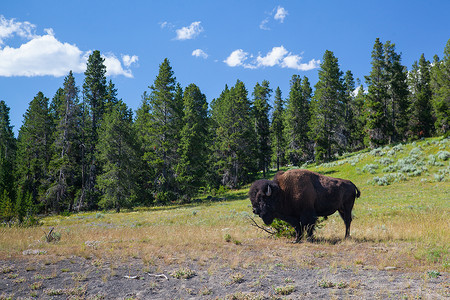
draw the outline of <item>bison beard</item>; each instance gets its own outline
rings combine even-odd
[[[294,169],[285,172],[281,171],[277,173],[272,181],[263,179],[254,182],[250,188],[249,195],[253,208],[253,212],[261,217],[265,224],[270,225],[275,218],[285,221],[292,225],[296,231],[296,242],[300,242],[304,232],[306,231],[309,239],[313,236],[314,227],[319,216],[326,217],[338,211],[344,222],[346,227],[345,238],[350,237],[350,226],[352,219],[351,213],[355,199],[360,196],[360,192],[356,186],[350,181],[326,176],[306,170]]]

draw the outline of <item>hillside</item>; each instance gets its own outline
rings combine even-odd
[[[43,226],[30,228],[1,228],[0,243],[0,288],[0,295],[13,298],[31,294],[44,298],[57,295],[62,298],[72,295],[86,298],[111,296],[136,299],[150,297],[154,299],[197,297],[201,298],[264,299],[283,297],[339,297],[356,298],[417,297],[438,299],[450,296],[449,276],[450,214],[450,143],[448,139],[435,138],[404,145],[400,145],[345,155],[332,163],[304,166],[320,173],[352,180],[363,194],[355,203],[350,240],[343,240],[345,226],[337,213],[327,219],[316,232],[317,241],[294,244],[287,238],[274,238],[252,225],[248,218],[252,214],[246,188],[227,192],[219,202],[206,201],[188,205],[145,208],[119,213],[109,212],[83,213],[66,216],[55,216],[42,219]],[[49,227],[54,227],[56,241],[45,242],[43,230],[48,234]]]

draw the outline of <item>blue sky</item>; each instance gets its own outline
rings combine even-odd
[[[246,84],[250,98],[255,83],[268,80],[272,89],[280,86],[284,99],[288,95],[290,78],[295,74],[308,77],[313,85],[317,82],[317,72],[325,50],[333,51],[343,71],[351,70],[356,78],[364,79],[370,72],[371,51],[376,38],[395,43],[397,52],[402,52],[402,63],[409,68],[423,53],[430,61],[436,53],[441,57],[446,43],[450,37],[450,0],[417,1],[413,0],[357,1],[316,0],[276,1],[213,1],[209,0],[161,1],[31,1],[4,1],[0,7],[0,100],[4,100],[11,109],[9,115],[17,133],[29,103],[40,90],[51,99],[70,70],[74,71],[77,85],[82,86],[87,57],[94,50],[100,50],[106,61],[108,78],[115,83],[120,97],[134,112],[140,104],[142,95],[154,81],[160,64],[167,56],[178,80],[184,88],[191,83],[198,85],[209,101],[219,96],[225,85],[233,86],[238,78]]]

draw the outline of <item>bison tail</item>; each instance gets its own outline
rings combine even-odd
[[[356,192],[356,198],[359,198],[361,194],[359,189],[355,186]]]

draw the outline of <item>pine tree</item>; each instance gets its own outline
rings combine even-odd
[[[415,139],[422,137],[429,137],[433,133],[434,123],[432,116],[432,96],[430,70],[431,68],[430,62],[425,59],[424,54],[422,54],[418,63],[415,61],[409,74],[409,86],[411,91],[410,98],[411,103],[410,112],[410,118],[409,122],[410,130],[409,135]]]
[[[208,106],[205,95],[201,93],[200,89],[195,84],[191,84],[185,89],[183,98],[184,108],[182,123],[184,124],[181,131],[181,135],[179,147],[179,162],[177,166],[177,182],[179,183],[183,198],[190,199],[201,187],[205,185],[206,176],[205,175],[207,170],[206,163],[208,156],[208,150],[207,146],[208,140]]]
[[[10,125],[10,120],[9,113],[10,109],[3,100],[0,103],[0,195],[2,195],[5,190],[10,199],[15,199],[15,177],[14,177],[16,149],[16,142],[13,131],[13,126]]]
[[[144,200],[141,202],[145,205],[153,204],[154,198],[156,171],[151,164],[154,151],[152,137],[149,130],[150,118],[151,117],[150,113],[151,109],[147,92],[144,92],[142,96],[142,101],[136,112],[136,118],[133,124],[139,149],[139,160],[141,163],[142,167],[138,169],[139,174],[138,178],[139,194],[138,198]]]
[[[101,58],[100,51],[96,50],[89,56],[85,73],[85,79],[83,85],[83,103],[82,107],[83,115],[83,144],[82,155],[83,183],[81,195],[79,199],[78,210],[84,207],[95,208],[98,202],[99,193],[96,189],[96,184],[97,176],[101,169],[101,165],[96,160],[98,137],[98,130],[100,127],[106,107],[107,88],[106,79],[106,67],[104,64],[104,58]]]
[[[345,74],[343,79],[344,81],[344,90],[343,105],[344,109],[343,114],[342,132],[344,139],[344,148],[347,152],[353,150],[354,143],[353,138],[353,133],[356,129],[356,122],[354,116],[354,107],[353,105],[354,101],[354,97],[355,83],[352,72],[349,69]]]
[[[435,125],[436,132],[440,134],[448,135],[450,131],[450,40],[449,38],[444,50],[444,56],[442,60],[439,60],[438,55],[435,56],[432,69],[432,83],[433,97],[432,95],[433,112],[436,120]]]
[[[258,170],[263,172],[264,179],[269,168],[271,154],[270,139],[270,132],[269,113],[270,107],[269,103],[270,95],[272,91],[269,87],[269,82],[265,80],[260,84],[256,83],[253,94],[254,99],[253,102],[253,115],[256,140],[256,151]]]
[[[49,99],[45,97],[43,93],[39,92],[31,102],[24,116],[23,124],[19,130],[17,150],[17,177],[19,186],[23,193],[30,193],[31,195],[33,204],[37,204],[41,207],[48,211],[50,203],[46,202],[45,192],[48,188],[48,166],[51,156],[52,133],[51,129],[53,121],[50,117],[48,105]]]
[[[250,102],[247,97],[248,93],[243,82],[238,80],[232,89],[225,88],[220,97],[213,102],[212,107],[212,114],[216,130],[213,143],[214,159],[214,166],[220,178],[220,183],[225,186],[232,188],[238,187],[242,184],[247,183],[253,178],[256,168],[255,154],[256,146],[256,141],[253,124],[251,122],[251,107]]]
[[[137,193],[136,178],[138,163],[138,148],[136,142],[136,137],[132,123],[132,112],[121,99],[105,113],[99,132],[98,151],[97,156],[103,167],[103,172],[98,175],[97,181],[98,187],[102,194],[98,205],[103,208],[114,208],[118,213],[122,207],[130,207],[134,204]]]
[[[70,211],[73,207],[76,193],[81,187],[81,170],[80,166],[81,158],[80,154],[81,140],[81,107],[78,101],[78,88],[75,84],[75,79],[71,70],[64,80],[63,98],[58,107],[54,110],[57,116],[53,147],[53,156],[49,166],[49,174],[53,181],[46,194],[54,210],[58,212],[62,208]]]
[[[366,96],[366,114],[367,121],[366,125],[367,137],[367,144],[374,148],[386,144],[388,141],[389,131],[390,133],[388,118],[387,91],[388,91],[386,70],[385,65],[383,46],[378,37],[374,45],[372,53],[372,69],[370,75],[365,77],[368,87],[368,93]]]
[[[117,97],[117,89],[115,88],[115,84],[111,81],[113,80],[109,80],[108,85],[106,90],[105,103],[105,112],[110,112],[115,106],[119,101]]]
[[[14,211],[14,207],[11,199],[7,191],[3,189],[3,191],[0,195],[0,220],[5,222],[7,223],[11,222],[15,215]]]
[[[343,145],[342,126],[343,118],[342,113],[344,110],[343,104],[344,94],[344,89],[342,77],[342,72],[339,67],[338,60],[331,51],[327,50],[324,55],[322,63],[319,72],[319,80],[315,86],[315,94],[311,104],[313,117],[310,122],[311,130],[311,136],[315,143],[315,157],[318,162],[330,160],[334,154],[342,151]]]
[[[281,91],[279,87],[275,91],[275,98],[274,102],[275,106],[272,115],[272,120],[270,129],[271,133],[271,141],[272,151],[273,155],[272,160],[276,165],[278,171],[281,166],[285,164],[285,159],[284,161],[286,143],[283,135],[284,127],[283,121],[285,110],[284,106],[284,102]]]
[[[359,85],[356,96],[354,98],[351,104],[352,108],[353,116],[353,121],[354,129],[351,133],[352,149],[355,150],[360,150],[364,148],[364,144],[366,123],[365,102],[365,94],[363,85]]]
[[[59,108],[64,101],[65,97],[64,90],[63,88],[59,88],[52,99],[52,100],[49,105],[49,112],[51,119],[56,121],[55,122],[54,127],[56,127],[57,123],[60,118],[59,113]]]
[[[388,40],[384,45],[385,65],[385,69],[387,81],[387,118],[389,121],[389,143],[405,140],[409,120],[408,113],[409,106],[408,93],[409,95],[407,80],[407,69],[401,63],[401,54],[395,53],[395,45]]]
[[[175,182],[175,169],[177,164],[178,154],[177,152],[182,115],[180,109],[182,100],[180,88],[176,86],[176,80],[168,59],[166,58],[160,66],[158,74],[152,86],[150,86],[151,93],[145,101],[148,106],[147,127],[148,132],[146,134],[150,143],[150,151],[144,154],[149,166],[155,171],[155,178],[154,185],[157,201],[164,202],[174,200],[176,195],[177,190]]]
[[[290,84],[290,89],[289,96],[287,100],[287,104],[284,121],[284,136],[287,148],[286,153],[286,160],[293,165],[297,166],[302,162],[306,162],[310,157],[310,140],[308,136],[310,115],[310,104],[311,90],[309,86],[309,82],[305,76],[304,81],[307,84],[303,84],[299,75],[293,75]]]

